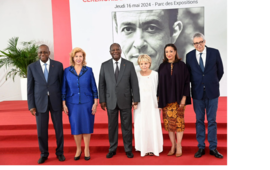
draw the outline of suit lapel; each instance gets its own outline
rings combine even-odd
[[[125,70],[125,66],[126,64],[124,59],[122,58],[120,69],[119,76],[118,74],[117,85],[119,83],[123,75]]]
[[[46,83],[45,77],[40,63],[40,61],[39,59],[36,63],[36,66],[38,74],[40,74],[40,78],[41,76],[45,83]]]
[[[206,56],[205,67],[204,71],[206,71],[207,67],[209,64],[209,59],[210,53],[209,49],[205,46],[206,50]]]
[[[116,83],[115,77],[113,63],[114,65],[113,60],[112,58],[111,61],[110,60],[108,68],[109,72],[111,78],[112,76],[113,82],[115,85]]]
[[[52,72],[54,71],[55,65],[54,67],[54,62],[50,59],[49,73],[48,76],[48,82],[46,83],[49,83],[50,78],[53,73]]]

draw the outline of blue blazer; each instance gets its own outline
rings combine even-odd
[[[223,70],[223,66],[219,51],[218,50],[213,48],[205,47],[206,49],[206,60],[204,72],[203,73],[201,69],[196,58],[196,50],[193,50],[189,52],[186,56],[186,64],[189,70],[191,84],[192,98],[201,100],[203,96],[204,86],[205,86],[206,95],[209,99],[213,99],[218,97],[220,96],[219,87],[219,81],[220,81],[222,77],[224,72]]]
[[[71,67],[67,67],[64,71],[63,79],[62,92],[62,100],[65,100],[67,103],[78,104],[90,102],[94,103],[93,102],[94,98],[98,99],[98,93],[94,76],[92,70],[92,68],[85,66],[83,66],[79,75],[79,77],[77,74],[73,66],[69,66]]]

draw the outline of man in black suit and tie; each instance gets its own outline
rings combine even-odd
[[[132,104],[137,105],[140,100],[138,80],[133,63],[120,57],[122,52],[120,45],[115,43],[110,46],[110,51],[112,58],[102,64],[100,72],[99,83],[99,97],[102,109],[105,110],[107,107],[108,121],[109,135],[109,139],[110,145],[109,152],[106,157],[109,158],[116,154],[116,150],[118,145],[118,113],[120,110],[121,126],[123,139],[124,143],[124,147],[126,154],[128,158],[133,158],[132,147],[132,111],[131,113]]]
[[[63,152],[63,134],[62,111],[61,86],[62,82],[63,66],[60,62],[49,59],[50,52],[48,46],[43,44],[39,46],[38,53],[40,60],[33,63],[28,66],[27,79],[28,108],[33,116],[36,116],[37,130],[38,134],[39,148],[41,152],[41,156],[38,162],[40,164],[45,162],[49,154],[48,149],[48,131],[49,111],[51,112],[51,116],[55,131],[56,137],[57,142],[56,155],[59,161],[64,161],[65,159]]]
[[[208,138],[210,153],[210,155],[213,155],[218,158],[224,158],[217,150],[217,128],[216,117],[218,105],[218,97],[220,96],[219,87],[219,82],[224,74],[223,66],[219,50],[205,46],[206,41],[205,40],[204,35],[200,33],[196,33],[193,38],[193,42],[195,49],[189,52],[186,56],[186,64],[189,70],[190,75],[193,103],[194,110],[196,114],[196,138],[198,142],[198,146],[199,150],[195,153],[194,157],[199,158],[205,154],[205,126],[204,122],[205,118],[205,114],[207,115],[208,127]]]

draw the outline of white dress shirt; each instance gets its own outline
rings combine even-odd
[[[44,63],[45,65],[45,63],[40,60],[41,67],[44,74],[45,67]],[[49,74],[50,59],[48,59],[46,63],[47,64],[46,67]],[[49,90],[47,93],[49,97]]]
[[[44,63],[45,65],[45,63],[40,60],[40,62],[42,69],[42,70],[44,74],[45,67]],[[48,65],[46,67],[49,74],[50,59],[48,59],[46,63]]]
[[[120,59],[117,61],[116,61],[113,59],[112,58],[114,70],[115,73],[116,67],[116,62],[119,62],[118,63],[118,67],[120,72],[121,59],[121,56]]]
[[[202,53],[202,58],[204,66],[205,68],[206,60],[206,46],[202,52],[200,52],[196,50],[196,58],[198,62],[199,66],[200,64],[200,53]]]

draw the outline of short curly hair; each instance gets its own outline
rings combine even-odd
[[[151,66],[151,57],[150,56],[146,54],[143,54],[139,56],[137,62],[140,66],[140,62],[144,61],[148,61],[150,64],[150,68]]]

